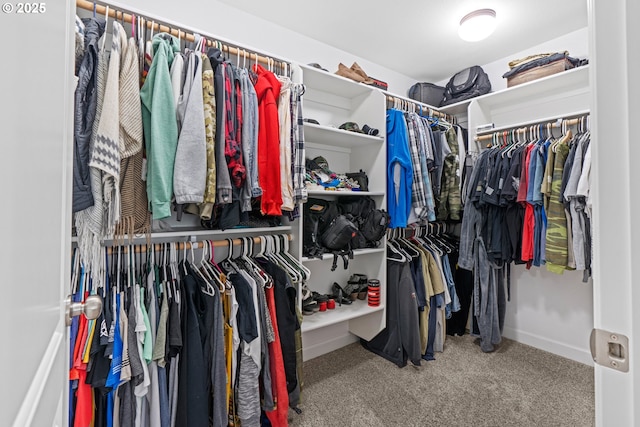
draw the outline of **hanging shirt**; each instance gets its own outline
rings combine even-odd
[[[411,188],[411,202],[416,219],[418,220],[426,216],[427,205],[426,198],[425,183],[423,179],[422,170],[421,157],[424,153],[421,152],[418,137],[418,131],[416,123],[416,113],[408,113],[404,115],[407,129],[408,142],[413,173]]]
[[[146,179],[149,204],[154,219],[161,219],[171,216],[171,202],[173,190],[173,168],[178,138],[175,103],[171,85],[170,68],[175,53],[179,49],[177,41],[173,36],[166,34],[159,34],[153,37],[154,58],[152,64],[140,93],[142,104],[142,115],[144,130],[147,161],[147,175]]]
[[[409,150],[409,145],[406,122],[401,111],[390,108],[387,112],[387,125],[387,190],[388,200],[387,205],[390,217],[390,228],[406,227],[411,207],[412,193],[411,185],[413,178],[413,172]]]
[[[258,98],[259,118],[258,145],[258,173],[260,186],[263,192],[261,199],[261,210],[264,215],[282,215],[282,197],[280,171],[280,153],[279,146],[280,142],[278,110],[276,100],[279,95],[281,85],[275,75],[258,64],[254,64],[253,69],[257,76],[254,86]]]
[[[291,142],[292,134],[291,93],[292,81],[287,77],[277,77],[281,84],[280,93],[278,99],[278,115],[280,123],[280,154],[281,188],[283,204],[282,209],[286,211],[291,211],[295,208],[292,172],[292,149]]]
[[[571,132],[568,132],[559,142],[556,148],[549,206],[547,217],[548,222],[546,240],[546,266],[549,271],[561,274],[566,269],[568,261],[567,219],[566,218],[564,207],[561,201],[561,194],[562,176],[565,162],[569,152],[569,147],[567,143],[571,138]]]

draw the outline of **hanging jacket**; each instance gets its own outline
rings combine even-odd
[[[450,153],[444,158],[443,183],[440,196],[440,202],[438,214],[438,220],[460,220],[461,203],[460,190],[460,175],[459,148],[457,135],[455,130],[452,126],[445,133],[447,143],[449,147]]]
[[[77,75],[78,79],[74,99],[74,161],[73,184],[73,213],[80,211],[93,205],[93,198],[91,190],[89,162],[90,152],[90,142],[96,110],[97,97],[96,74],[98,62],[98,41],[105,29],[105,22],[94,18],[82,19],[85,26],[85,36],[84,40],[85,50]]]
[[[153,39],[153,45],[154,55],[152,64],[140,93],[142,104],[142,111],[147,159],[147,192],[150,208],[154,219],[161,219],[171,216],[171,201],[173,189],[173,171],[178,139],[178,132],[170,74],[169,70],[175,54],[179,48],[177,38],[167,34],[156,34]]]
[[[180,131],[176,153],[173,184],[176,203],[180,204],[195,203],[202,203],[205,190],[207,167],[207,157],[202,80],[202,63],[199,52],[190,52],[187,59],[186,70],[186,77],[177,108],[182,125]]]
[[[200,217],[203,219],[210,219],[215,201],[216,191],[216,167],[215,144],[216,120],[216,109],[214,89],[214,74],[210,59],[204,54],[201,55],[203,63],[202,67],[203,75],[202,73],[203,96],[206,144],[207,162],[207,169],[205,191],[203,199],[203,203],[200,207]]]
[[[279,133],[279,123],[276,99],[280,92],[281,85],[276,76],[256,63],[253,68],[257,75],[257,79],[254,85],[258,99],[259,109],[258,154],[258,173],[260,186],[263,191],[261,202],[261,210],[264,215],[281,215],[282,198],[280,176]]]
[[[411,185],[413,177],[413,172],[409,150],[407,128],[403,113],[399,110],[391,109],[387,111],[387,160],[388,164],[387,177],[388,211],[391,217],[390,228],[402,227],[406,227],[411,208]],[[399,174],[395,174],[396,168],[399,168]]]
[[[214,71],[214,81],[215,103],[216,110],[215,115],[216,120],[215,135],[216,186],[216,196],[218,204],[227,204],[232,202],[231,190],[232,190],[230,178],[225,158],[225,107],[224,84],[225,75],[223,59],[220,50],[215,48],[210,48],[207,53],[212,67]]]

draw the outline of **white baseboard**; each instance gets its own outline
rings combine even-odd
[[[344,335],[338,336],[327,341],[321,342],[311,345],[303,346],[303,360],[306,361],[320,356],[329,353],[352,343],[356,342],[360,339],[352,334],[348,333]]]
[[[557,341],[546,338],[538,335],[507,327],[504,327],[503,333],[503,337],[555,354],[567,358],[590,366],[594,365],[590,352],[587,348],[581,348],[573,346]]]

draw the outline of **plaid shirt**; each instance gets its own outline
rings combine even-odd
[[[305,89],[302,84],[293,84],[291,92],[291,112],[292,118],[291,122],[292,130],[291,134],[292,152],[292,169],[294,196],[296,203],[301,202],[303,203],[307,201],[307,190],[304,181],[306,171],[305,166],[305,152],[304,133],[302,103],[302,99]]]
[[[421,212],[420,219],[425,217],[429,221],[436,221],[435,207],[435,203],[431,181],[428,166],[428,151],[430,144],[430,134],[429,129],[425,127],[425,119],[422,118],[416,115],[415,119],[419,148],[421,166],[422,178],[425,190],[426,208],[426,212]]]
[[[241,94],[239,84],[235,79],[231,64],[225,65],[225,76],[224,80],[225,88],[225,119],[226,123],[225,130],[225,157],[233,185],[238,188],[242,188],[246,175],[246,171],[244,166],[240,140],[238,136],[241,131],[239,126],[242,122],[242,109]]]
[[[407,125],[409,144],[409,148],[413,170],[412,189],[412,205],[417,216],[421,218],[426,208],[426,198],[424,181],[422,177],[422,165],[420,159],[420,155],[419,142],[417,136],[417,129],[416,125],[415,114],[411,113],[407,113],[405,116]]]

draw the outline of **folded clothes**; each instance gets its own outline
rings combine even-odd
[[[573,58],[568,56],[567,51],[562,53],[554,53],[554,54],[538,58],[521,64],[513,68],[501,76],[504,78],[507,78],[518,74],[522,72],[560,60],[565,59],[565,58],[575,67],[580,63],[580,59]]]

